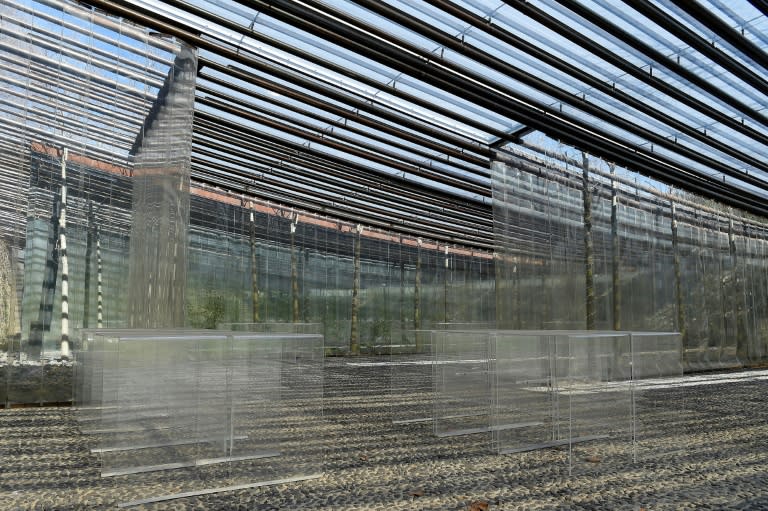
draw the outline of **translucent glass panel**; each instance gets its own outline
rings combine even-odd
[[[632,367],[630,334],[625,333],[584,333],[558,338],[557,342],[558,362],[568,358],[567,373],[557,381],[561,413],[568,416],[569,473],[586,473],[598,471],[597,464],[603,460],[620,460],[619,463],[629,465],[634,461],[634,445],[635,423],[632,390]]]
[[[129,326],[136,328],[180,327],[184,325],[189,213],[189,182],[197,55],[194,49],[183,45],[180,51],[137,140],[137,147],[133,172],[133,195],[128,297],[129,313]]]
[[[431,421],[433,413],[433,395],[434,389],[432,383],[435,360],[433,330],[414,330],[403,332],[399,342],[394,342],[389,346],[390,358],[389,363],[390,393],[396,405],[392,409],[392,423],[414,423]],[[433,326],[438,330],[462,330],[467,331],[490,330],[495,326],[490,323],[437,323]]]
[[[495,362],[494,345],[491,331],[433,331],[432,335],[434,354],[433,377],[434,390],[433,419],[434,433],[438,436],[451,436],[487,432],[491,430],[491,407],[493,376]]]
[[[553,441],[561,439],[561,428],[564,432],[568,428],[560,416],[557,379],[565,372],[556,370],[555,348],[556,332],[522,332],[500,331],[494,334],[497,355],[494,388],[494,406],[493,419],[495,444],[499,452],[503,454],[522,452],[554,445]]]
[[[81,358],[84,377],[78,395],[82,403],[81,426],[85,433],[97,435],[103,477],[118,477],[116,484],[133,488],[126,495],[131,502],[161,500],[187,493],[319,476],[323,462],[322,366],[323,354],[322,336],[308,334],[265,334],[242,332],[180,331],[133,331],[91,332],[90,357]]]
[[[3,188],[0,192],[2,242],[0,246],[0,350],[8,350],[9,366],[5,372],[2,403],[50,403],[72,401],[72,368],[67,358],[77,342],[76,332],[83,328],[124,327],[128,324],[129,259],[148,266],[132,275],[131,282],[173,274],[138,293],[147,310],[158,310],[175,301],[162,294],[183,285],[184,261],[178,266],[148,263],[160,250],[129,258],[130,230],[135,197],[142,203],[134,208],[144,229],[163,231],[166,253],[185,254],[186,240],[168,235],[172,232],[186,232],[186,222],[175,221],[185,214],[188,190],[180,173],[162,183],[161,175],[189,168],[196,52],[175,39],[154,36],[148,31],[100,13],[86,6],[32,1],[5,3],[1,24],[5,42],[0,52],[0,87],[5,103],[0,116]],[[156,178],[152,192],[134,197],[133,187],[146,176]],[[183,316],[173,320],[173,326],[183,326]],[[184,312],[183,293],[176,307]],[[12,325],[6,308],[14,313]]]
[[[693,371],[735,367],[764,359],[768,333],[766,325],[765,247],[768,230],[764,219],[755,218],[687,193],[669,194],[609,164],[583,154],[575,160],[562,146],[562,155],[536,148],[514,147],[498,154],[504,160],[493,163],[494,225],[497,250],[496,279],[498,325],[504,328],[545,328],[680,331],[686,368]]]
[[[494,422],[495,445],[500,453],[507,454],[565,445],[569,453],[569,469],[578,463],[581,450],[576,444],[598,440],[605,441],[601,448],[632,455],[634,424],[631,390],[631,357],[630,334],[621,332],[551,331],[500,331],[495,334],[497,358],[495,375]]]
[[[638,462],[655,461],[668,458],[671,450],[676,450],[681,447],[658,441],[673,431],[680,433],[680,424],[690,416],[685,396],[685,386],[681,385],[683,373],[682,338],[679,333],[647,332],[631,332],[632,356],[633,393],[635,416],[635,455]]]
[[[432,382],[435,360],[434,355],[433,330],[415,330],[405,333],[399,343],[394,343],[390,346],[391,354],[389,361],[390,381],[390,392],[393,404],[391,414],[393,423],[400,424],[427,422],[432,420],[434,409],[434,388]]]
[[[523,172],[502,163],[494,163],[492,169],[494,204],[494,232],[497,248],[497,293],[496,317],[499,328],[533,329],[556,329],[583,328],[585,324],[585,272],[583,262],[585,244],[581,202],[581,191],[562,182]]]

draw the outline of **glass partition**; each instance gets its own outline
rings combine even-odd
[[[597,473],[601,472],[601,463],[609,459],[618,461],[620,465],[630,465],[634,462],[635,418],[633,400],[631,342],[629,333],[610,333],[587,332],[559,338],[557,348],[559,361],[567,358],[568,364],[565,376],[559,379],[558,391],[560,395],[561,411],[568,415],[568,469],[570,475]]]
[[[491,400],[493,393],[493,373],[495,366],[495,348],[491,331],[446,331],[432,331],[432,338],[434,353],[433,376],[434,387],[433,422],[434,433],[439,437],[454,436],[491,431]]]
[[[652,462],[656,460],[669,458],[670,451],[679,449],[659,440],[674,432],[679,435],[683,434],[680,424],[691,416],[686,400],[686,389],[683,378],[682,336],[675,332],[631,332],[632,354],[633,396],[636,421],[635,426],[635,456],[638,462]]]
[[[323,385],[323,338],[316,334],[296,334],[177,330],[94,330],[88,332],[87,355],[78,356],[78,366],[83,378],[78,380],[79,419],[83,432],[98,440],[93,451],[101,457],[102,477],[113,478],[116,486],[124,488],[125,505],[175,498],[187,494],[197,494],[319,476],[323,470],[325,442],[322,407]]]
[[[504,328],[559,328],[596,330],[679,331],[682,338],[682,354],[687,372],[737,367],[763,360],[768,340],[765,317],[766,288],[764,284],[766,232],[765,220],[650,180],[639,180],[633,169],[621,169],[609,162],[570,148],[539,134],[543,145],[525,141],[499,150],[491,169],[496,253],[497,323]]]
[[[161,310],[162,326],[183,326],[192,116],[197,65],[197,51],[176,38],[154,36],[150,31],[83,5],[32,0],[4,5],[1,21],[4,43],[0,49],[0,87],[4,100],[0,154],[3,186],[0,197],[0,345],[3,386],[1,405],[71,403],[74,371],[70,355],[78,348],[77,330],[138,324],[137,318]],[[159,326],[160,317],[146,323]]]
[[[565,375],[555,370],[555,352],[557,333],[542,331],[499,331],[494,334],[496,346],[496,364],[494,393],[494,443],[500,454],[508,454],[532,450],[554,445],[553,441],[558,440],[567,424],[563,424],[560,415],[558,385],[559,377]]]

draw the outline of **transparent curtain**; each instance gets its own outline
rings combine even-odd
[[[580,153],[578,158],[558,145],[557,149],[519,148],[501,152],[492,166],[496,283],[496,320],[504,328],[620,329],[666,332],[679,331],[682,336],[681,356],[688,371],[738,366],[764,360],[766,331],[765,286],[765,219],[751,217],[688,193],[664,191],[664,187]]]
[[[13,296],[12,303],[3,307],[2,349],[10,369],[3,376],[5,397],[2,402],[54,402],[71,400],[71,355],[79,346],[79,329],[107,326],[125,326],[127,319],[128,248],[132,213],[133,175],[136,150],[158,96],[180,50],[179,42],[162,38],[89,9],[56,1],[40,2],[34,1],[3,4],[0,75],[2,150],[0,206],[4,209],[0,226],[0,253],[7,253],[9,266],[3,265],[4,296]],[[179,142],[187,156],[189,152],[188,137]],[[168,124],[179,120],[162,117]]]

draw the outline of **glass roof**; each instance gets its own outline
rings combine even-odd
[[[698,192],[765,214],[767,192],[768,100],[768,18],[748,0],[705,0],[689,5],[673,0],[654,2],[598,0],[531,0],[524,2],[493,0],[254,0],[249,2],[232,0],[92,0],[88,4],[159,32],[168,32],[200,48],[193,177],[232,189],[244,189],[260,179],[275,197],[280,184],[290,184],[278,196],[294,195],[323,209],[323,196],[342,211],[345,192],[383,223],[405,220],[425,202],[450,236],[486,238],[487,218],[469,229],[462,222],[490,211],[490,166],[494,148],[518,142],[528,133],[537,132],[622,166],[683,187],[688,180]],[[61,18],[63,0],[19,1],[30,10],[36,44],[43,48],[68,40],[58,65],[78,65],[77,53],[88,47],[94,81],[106,80],[125,97],[142,104],[162,83],[169,56],[101,29],[91,39]],[[114,116],[110,151],[129,146],[131,120],[143,111],[104,106]],[[5,86],[11,92],[22,75],[12,73],[17,56],[7,49],[2,65],[8,71]],[[25,41],[26,21],[3,21],[3,34]],[[117,68],[97,64],[113,53],[139,56],[135,63],[128,58]],[[11,108],[0,100],[0,114]],[[28,123],[46,122],[28,115]]]

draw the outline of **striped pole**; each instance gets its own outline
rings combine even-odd
[[[66,217],[67,197],[66,164],[68,157],[68,149],[64,147],[61,163],[61,208],[59,220],[60,252],[60,257],[62,270],[61,305],[61,353],[62,357],[70,357],[69,344],[68,284],[68,264],[66,234]]]
[[[97,328],[101,329],[103,326],[103,311],[102,288],[102,262],[100,244],[100,229],[97,225],[96,230],[96,246],[97,268]]]

